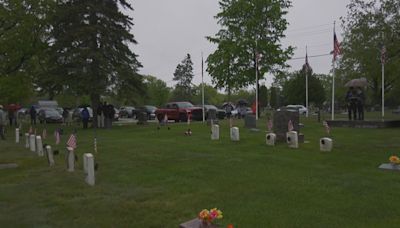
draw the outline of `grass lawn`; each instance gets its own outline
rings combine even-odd
[[[187,124],[171,124],[171,131],[164,128],[157,130],[156,125],[141,126],[133,125],[115,127],[111,130],[98,130],[98,154],[93,154],[100,167],[96,174],[96,184],[93,188],[85,184],[82,168],[82,154],[93,151],[93,130],[78,130],[78,159],[77,170],[73,173],[67,173],[65,165],[64,148],[59,146],[61,154],[56,156],[56,167],[48,167],[47,161],[24,148],[24,137],[19,145],[14,143],[14,133],[9,129],[7,141],[0,141],[0,163],[17,162],[20,168],[0,170],[0,227],[177,227],[181,223],[194,218],[201,209],[217,207],[223,211],[225,217],[221,222],[221,228],[230,223],[238,227],[400,227],[400,172],[381,170],[377,168],[381,163],[386,163],[390,155],[400,155],[399,129],[365,129],[333,128],[331,137],[335,140],[333,152],[323,153],[319,151],[319,138],[325,135],[323,125],[315,121],[315,116],[301,121],[306,125],[302,130],[308,143],[300,145],[300,149],[289,149],[283,142],[272,148],[265,145],[265,119],[259,121],[261,132],[251,132],[243,127],[243,122],[235,121],[240,128],[240,142],[230,142],[227,121],[221,123],[219,141],[210,141],[210,128],[197,121],[191,125],[193,135],[189,137],[183,134],[187,128]],[[54,144],[53,130],[55,126],[50,124],[48,132],[50,136],[45,143]],[[63,128],[68,135],[73,128]],[[66,141],[67,136],[63,135],[62,144]]]

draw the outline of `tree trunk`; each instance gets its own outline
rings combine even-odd
[[[97,111],[100,104],[100,95],[98,94],[91,94],[90,99],[91,97],[91,104],[93,112],[93,117],[92,119],[93,123],[93,128],[98,128],[98,120]]]

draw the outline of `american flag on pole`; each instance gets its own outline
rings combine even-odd
[[[45,139],[46,139],[47,135],[47,131],[46,128],[44,128],[42,134],[42,138]]]
[[[294,130],[293,124],[291,120],[289,120],[288,125],[288,130],[289,132]]]
[[[328,121],[323,121],[323,125],[325,128],[326,133],[329,135],[330,133],[330,128],[327,122]]]
[[[334,42],[333,57],[333,61],[336,61],[337,57],[337,56],[341,54],[341,50],[340,43],[338,41],[335,31],[334,32]]]
[[[54,134],[55,138],[55,142],[57,146],[60,142],[60,135],[59,130],[55,130]]]
[[[270,131],[271,133],[273,126],[273,124],[272,119],[269,119],[267,125],[268,131]]]
[[[387,50],[384,44],[381,49],[381,63],[384,64],[386,63],[387,59]]]
[[[305,62],[304,66],[303,66],[305,70],[310,71],[311,68],[308,60],[308,54],[306,49],[306,53]]]
[[[76,149],[77,145],[77,140],[75,134],[71,134],[66,144],[69,148],[70,146],[71,148]]]

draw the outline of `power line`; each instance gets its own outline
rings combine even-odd
[[[312,55],[308,56],[308,58],[316,58],[326,56],[333,55],[329,53],[329,54]],[[297,57],[289,59],[286,61],[296,60],[305,59],[305,55],[304,57]]]
[[[304,30],[308,30],[320,27],[324,27],[329,25],[331,26],[334,24],[332,23],[325,23],[327,24],[322,24],[309,26],[300,28],[287,30],[288,32],[299,31]]]

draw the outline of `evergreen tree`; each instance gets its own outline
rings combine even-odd
[[[130,31],[133,25],[132,18],[122,13],[120,7],[130,10],[134,9],[124,0],[67,0],[58,2],[53,19],[54,23],[52,33],[54,42],[51,47],[51,62],[54,67],[50,70],[56,77],[54,81],[63,86],[63,89],[71,91],[77,95],[90,95],[91,103],[95,113],[99,104],[101,95],[105,95],[108,92],[129,92],[141,90],[142,86],[142,78],[138,73],[138,68],[142,65],[137,61],[137,56],[128,46],[137,43]],[[97,124],[96,115],[94,115],[94,124]]]
[[[192,80],[194,76],[193,69],[193,62],[192,62],[190,54],[187,54],[180,64],[178,64],[174,73],[173,81],[177,81],[177,84],[174,91],[174,99],[179,100],[191,100],[193,94],[192,93]]]

